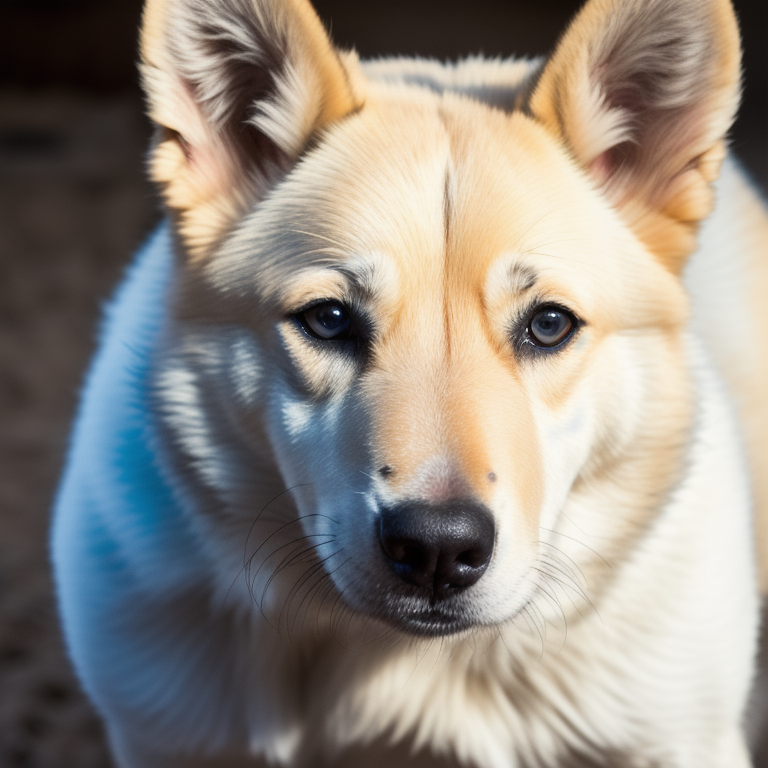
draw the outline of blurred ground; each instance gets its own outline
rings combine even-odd
[[[139,0],[0,0],[0,515],[0,768],[109,768],[99,724],[77,686],[63,653],[53,601],[46,549],[49,510],[83,371],[94,346],[98,313],[132,253],[160,215],[157,204],[143,173],[143,156],[149,129],[143,118],[133,68]],[[323,0],[317,5],[341,44],[355,44],[363,54],[420,52],[443,58],[482,50],[489,55],[546,52],[577,3],[573,0],[475,0],[470,4],[437,0]],[[765,0],[738,4],[747,30],[747,103],[745,117],[735,132],[734,147],[768,190],[768,76],[764,48],[768,33]]]
[[[46,550],[48,511],[60,468],[82,372],[91,353],[100,304],[112,288],[130,254],[156,215],[151,193],[143,175],[142,162],[146,133],[138,104],[134,99],[95,100],[66,93],[31,96],[7,93],[0,95],[0,470],[0,767],[5,768],[93,768],[109,765],[97,722],[79,691],[63,655],[52,597]]]

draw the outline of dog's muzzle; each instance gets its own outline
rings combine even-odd
[[[477,583],[485,572],[493,554],[495,539],[495,524],[492,514],[482,505],[472,500],[451,500],[437,504],[417,501],[403,503],[383,509],[380,514],[378,536],[389,566],[406,583],[416,586],[433,604],[458,593]]]

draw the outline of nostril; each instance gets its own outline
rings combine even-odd
[[[402,564],[417,567],[423,564],[425,558],[425,554],[417,545],[409,543],[406,541],[395,539],[391,539],[386,541],[381,540],[385,552],[392,561]]]
[[[410,565],[414,567],[419,567],[425,564],[427,558],[425,552],[417,546],[413,545],[406,545],[403,549],[403,554],[401,560],[404,564]]]
[[[460,553],[456,558],[456,562],[462,565],[468,566],[472,568],[476,568],[481,567],[487,563],[491,553],[480,549],[471,549]]]

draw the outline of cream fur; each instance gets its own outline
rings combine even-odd
[[[366,62],[334,50],[305,0],[150,0],[143,19],[142,70],[157,134],[150,166],[167,202],[169,219],[147,244],[112,305],[84,397],[56,507],[53,553],[65,633],[82,682],[104,718],[119,768],[214,768],[228,766],[472,766],[482,768],[748,768],[741,723],[753,669],[758,597],[752,512],[754,495],[762,563],[765,543],[768,355],[725,329],[759,315],[767,281],[768,215],[723,147],[739,95],[739,38],[728,0],[590,0],[548,62],[468,60],[455,65],[403,59]],[[410,504],[446,504],[458,499],[482,506],[494,519],[494,554],[478,583],[437,602],[436,612],[389,568],[376,532],[384,510]],[[353,345],[312,339],[303,324],[312,303],[331,300],[348,308],[359,325]],[[547,352],[530,345],[530,314],[545,305],[567,309],[579,322],[571,342]]]

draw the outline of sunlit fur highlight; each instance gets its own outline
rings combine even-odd
[[[734,118],[739,98],[740,54],[739,38],[733,13],[726,3],[694,0],[601,0],[585,5],[543,73],[529,107],[571,148],[576,158],[589,169],[623,213],[627,222],[649,247],[678,271],[695,246],[695,224],[712,212],[713,200],[710,185],[724,156],[724,138]],[[593,35],[597,25],[602,25],[600,38]]]
[[[191,4],[176,0],[150,0],[145,7],[142,35],[142,78],[148,97],[150,115],[159,127],[150,166],[152,176],[164,191],[169,208],[179,216],[179,232],[192,257],[202,259],[220,235],[256,202],[296,159],[313,133],[356,107],[350,83],[312,8],[306,2],[288,0],[259,3],[248,0],[233,0],[224,6],[204,0]],[[255,129],[276,148],[256,164],[238,144],[243,123]],[[250,65],[254,82],[262,81],[263,95],[257,91],[244,104],[242,93],[233,99],[235,89],[248,88],[239,72]],[[234,120],[240,126],[233,133],[228,126]]]

